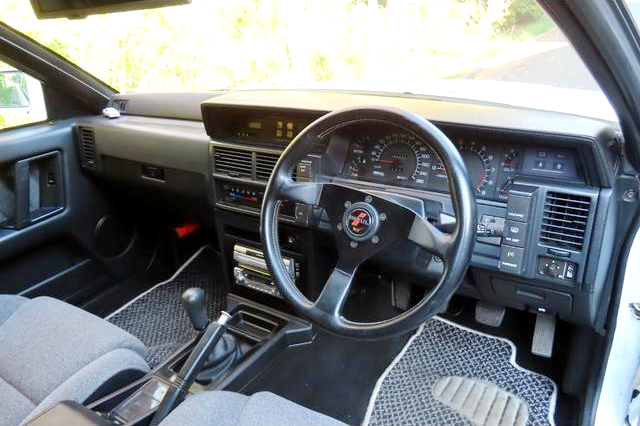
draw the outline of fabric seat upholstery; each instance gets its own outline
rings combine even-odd
[[[303,407],[269,392],[260,392],[250,396],[243,395],[238,393],[222,391],[205,391],[193,395],[177,407],[161,422],[159,426],[180,426],[184,425],[197,426],[338,426],[345,424],[335,419]]]
[[[59,300],[48,297],[29,299],[20,296],[0,295],[0,425],[16,425],[27,422],[62,400],[72,400],[82,403],[111,378],[125,372],[148,372],[149,368],[144,358],[146,349],[143,343],[125,331],[85,311]]]

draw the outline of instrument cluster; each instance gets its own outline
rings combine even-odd
[[[359,130],[348,137],[350,143],[346,163],[342,173],[343,177],[354,179],[440,192],[449,192],[447,171],[442,162],[428,143],[409,133],[393,128]],[[518,176],[525,176],[537,178],[557,179],[581,182],[581,175],[577,167],[576,152],[569,149],[527,144],[522,146],[503,142],[493,142],[486,139],[470,136],[459,136],[452,138],[463,158],[478,198],[505,201],[508,197],[509,187]]]

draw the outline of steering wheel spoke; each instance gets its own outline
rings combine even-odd
[[[292,180],[284,180],[278,190],[278,196],[281,198],[285,198],[292,201],[311,205],[318,206],[324,190],[324,184],[319,182],[302,182],[304,183],[295,182]]]
[[[357,266],[341,260],[332,271],[320,295],[313,306],[332,317],[334,321],[339,321],[342,310],[347,299],[352,285],[353,279],[357,270]]]
[[[426,219],[419,216],[420,215],[415,215],[412,225],[409,231],[408,239],[431,253],[436,255],[445,261],[449,260],[451,247],[453,242],[453,238],[450,234],[444,233]]]

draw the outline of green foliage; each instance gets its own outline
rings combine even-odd
[[[195,0],[189,5],[88,17],[82,20],[36,20],[26,0],[3,0],[3,21],[37,40],[120,91],[187,91],[255,87],[312,87],[325,84],[349,88],[354,85],[374,87],[382,90],[425,86],[430,79],[464,75],[487,58],[513,48],[515,29],[523,22],[536,32],[546,30],[539,23],[547,19],[535,3],[522,0],[239,0],[230,1]],[[526,38],[526,33],[518,32],[518,39]]]
[[[553,22],[539,5],[536,0],[514,0],[509,6],[504,20],[499,27],[499,31],[515,39],[534,38],[550,30],[553,26]]]

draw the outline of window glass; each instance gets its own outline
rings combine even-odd
[[[561,31],[534,0],[193,0],[191,4],[156,9],[91,16],[76,20],[61,19],[37,20],[28,2],[23,0],[2,0],[3,21],[55,51],[119,91],[197,91],[254,88],[291,88],[356,90],[456,97],[615,118],[610,106],[593,78]]]
[[[0,61],[0,129],[18,126],[36,122],[46,121],[47,117],[43,94],[41,82],[22,72]]]

